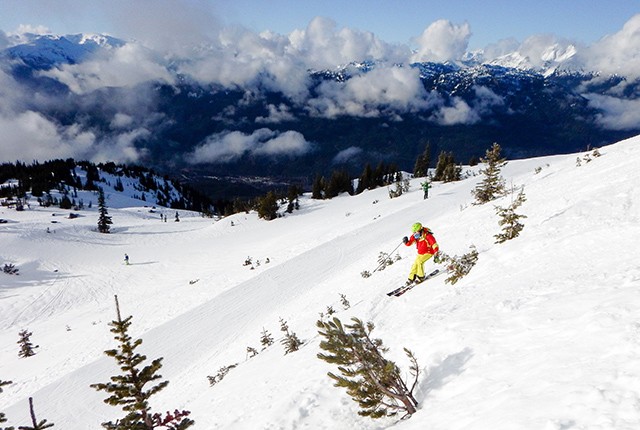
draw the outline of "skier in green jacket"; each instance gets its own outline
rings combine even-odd
[[[428,197],[428,193],[430,186],[429,182],[426,179],[425,181],[421,183],[422,188],[424,192],[424,196],[423,199],[427,199]]]

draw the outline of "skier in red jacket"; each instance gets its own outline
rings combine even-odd
[[[418,283],[424,280],[425,275],[424,270],[424,263],[429,260],[432,256],[438,252],[438,245],[435,238],[429,228],[423,227],[421,223],[414,223],[412,227],[412,234],[409,238],[405,236],[403,239],[403,243],[407,246],[412,246],[415,242],[418,254],[411,268],[406,285],[409,285],[414,282]]]

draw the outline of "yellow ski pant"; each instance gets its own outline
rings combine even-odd
[[[423,277],[425,276],[424,269],[424,263],[430,259],[434,254],[418,254],[411,268],[408,278],[409,280],[413,280],[416,276]]]

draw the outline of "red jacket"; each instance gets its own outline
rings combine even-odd
[[[412,234],[408,241],[405,245],[410,246],[416,242],[417,251],[419,255],[429,254],[433,255],[437,252],[439,248],[435,238],[432,234],[429,229],[423,227],[422,231],[422,235],[417,241]]]

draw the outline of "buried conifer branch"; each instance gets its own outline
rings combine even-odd
[[[394,362],[384,358],[383,354],[388,350],[380,339],[372,339],[370,334],[374,327],[372,322],[365,324],[357,318],[352,318],[353,324],[343,326],[340,320],[336,317],[327,322],[320,320],[316,322],[320,335],[326,339],[320,342],[320,348],[328,353],[316,354],[319,359],[338,366],[342,376],[335,375],[329,371],[328,375],[335,381],[335,386],[345,388],[354,401],[358,403],[361,409],[357,414],[374,418],[397,415],[398,411],[410,415],[416,412],[417,402],[412,393],[417,383],[419,372],[417,360],[410,350],[404,349],[411,362],[410,370],[414,379],[410,389],[400,375],[400,370]]]
[[[461,256],[457,256],[452,257],[441,251],[436,254],[437,261],[445,264],[447,268],[449,276],[445,279],[445,283],[449,283],[453,285],[459,281],[462,277],[466,276],[477,262],[478,258],[478,252],[475,246],[471,245],[471,251]]]

